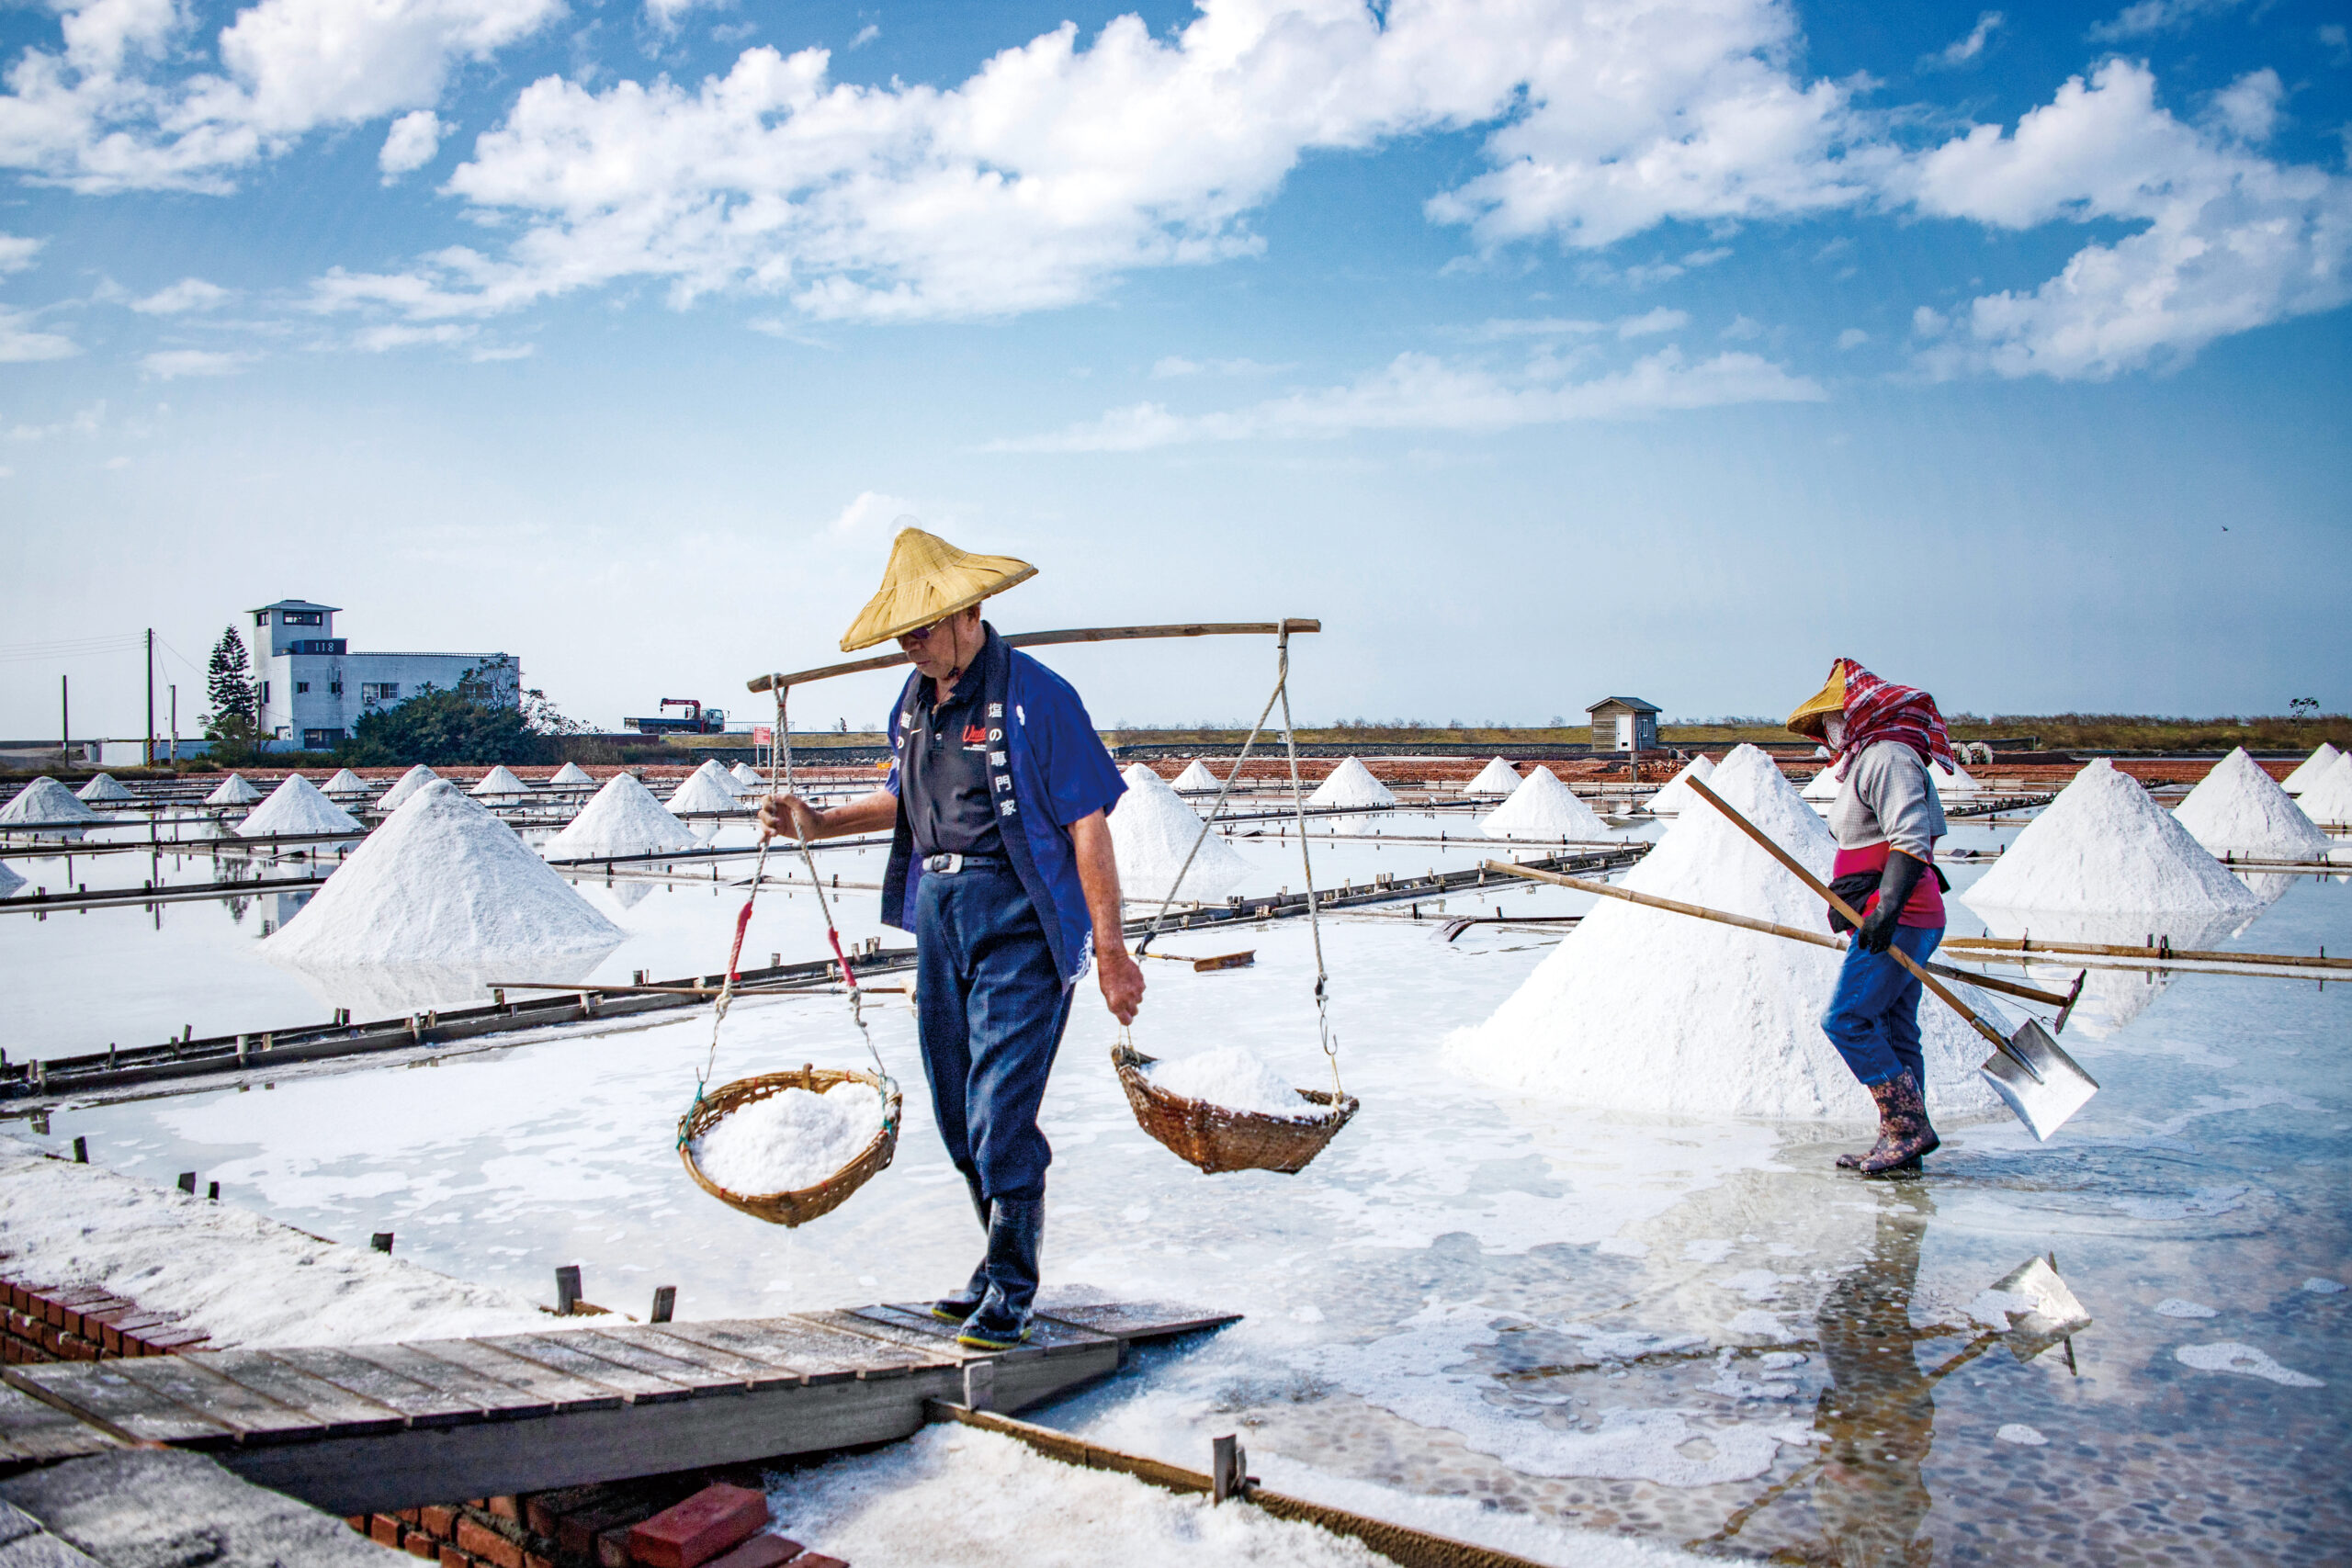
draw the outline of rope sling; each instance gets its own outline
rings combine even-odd
[[[690,1176],[703,1190],[741,1212],[790,1227],[831,1211],[893,1160],[901,1119],[902,1095],[885,1066],[864,1014],[865,995],[842,943],[829,895],[819,874],[809,840],[795,834],[825,922],[829,943],[842,980],[852,1019],[874,1064],[873,1073],[805,1066],[796,1071],[738,1079],[707,1094],[722,1029],[740,976],[740,957],[763,876],[773,834],[763,832],[744,907],[739,912],[725,973],[713,1004],[711,1040],[706,1062],[696,1077],[695,1100],[678,1124],[677,1150]],[[870,1083],[881,1099],[882,1124],[873,1138],[845,1167],[811,1187],[781,1193],[753,1195],[735,1193],[709,1180],[695,1161],[692,1143],[729,1113],[791,1088],[820,1094],[846,1080]],[[794,784],[785,684],[777,684],[768,784],[770,795],[791,796]]]
[[[1314,991],[1320,1044],[1331,1071],[1332,1091],[1294,1090],[1317,1113],[1295,1118],[1243,1111],[1170,1093],[1152,1081],[1148,1069],[1156,1060],[1135,1049],[1130,1031],[1123,1027],[1110,1055],[1133,1111],[1145,1132],[1205,1173],[1258,1168],[1294,1174],[1311,1162],[1352,1117],[1360,1102],[1344,1092],[1329,1014],[1329,978],[1319,930],[1319,899],[1315,886],[1287,684],[1289,631],[1277,634],[1277,682],[1233,765],[1136,952],[1145,953],[1159,934],[1193,860],[1207,839],[1274,706],[1281,705],[1292,807],[1298,830],[1316,972]]]

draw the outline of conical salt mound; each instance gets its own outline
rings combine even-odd
[[[1195,759],[1171,781],[1170,787],[1178,791],[1197,790],[1215,790],[1220,787],[1223,782],[1222,778],[1207,767],[1204,760]]]
[[[1323,807],[1393,807],[1397,804],[1396,796],[1374,776],[1359,760],[1350,756],[1330,773],[1308,798],[1307,805]]]
[[[1548,768],[1534,766],[1503,806],[1482,820],[1481,829],[1488,838],[1594,841],[1609,837],[1609,827]]]
[[[26,879],[4,863],[0,863],[0,897],[6,897],[13,895],[25,885]]]
[[[550,785],[560,788],[593,786],[594,782],[593,776],[574,761],[567,761],[549,780]]]
[[[704,761],[696,771],[697,774],[710,777],[727,790],[730,795],[740,798],[747,792],[747,785],[730,769],[713,760]]]
[[[1842,771],[1836,762],[1825,766],[1810,780],[1805,784],[1801,792],[1802,799],[1825,805],[1834,800],[1842,783]]]
[[[738,761],[729,770],[729,775],[740,787],[739,793],[764,792],[767,782],[765,776],[747,763]]]
[[[572,859],[686,851],[696,847],[696,837],[633,775],[622,772],[603,787],[571,822],[545,844],[544,852],[549,859]]]
[[[1819,1028],[1842,958],[1838,953],[1618,900],[1601,900],[1488,1021],[1449,1036],[1444,1060],[1498,1087],[1585,1104],[1648,1113],[1871,1122],[1872,1102]],[[1623,881],[1627,887],[1804,929],[1826,931],[1822,901],[1712,807],[1685,814]],[[1761,750],[1743,744],[1724,760],[1710,785],[1795,858],[1826,880],[1836,851],[1826,827]],[[1920,1012],[1929,1106],[1940,1118],[1992,1114],[1998,1103],[1974,1069],[1987,1047],[1958,1014],[1928,998]],[[2002,1016],[1970,987],[1954,989],[1991,1020]]]
[[[2218,763],[2174,810],[2175,818],[2207,851],[2217,855],[2231,854],[2283,859],[2324,859],[2332,846],[2330,839],[2241,746]]]
[[[1955,761],[1948,770],[1940,761],[1930,764],[1929,773],[1939,796],[1970,795],[1981,793],[1983,786]]]
[[[136,799],[134,794],[107,773],[101,772],[85,783],[76,794],[77,798],[86,803],[104,802],[122,802]]]
[[[204,804],[215,806],[232,806],[251,804],[263,798],[260,791],[238,773],[232,772],[205,798]]]
[[[468,792],[478,799],[512,798],[530,794],[530,786],[517,775],[502,764],[495,766]]]
[[[0,828],[86,823],[96,819],[96,814],[52,777],[43,775],[19,792],[0,812]]]
[[[348,768],[343,768],[322,787],[322,793],[329,795],[355,795],[367,794],[368,786],[366,780]]]
[[[1702,753],[1693,759],[1651,798],[1647,807],[1653,815],[1679,815],[1686,811],[1711,809],[1688,785],[1688,781],[1694,777],[1702,782],[1711,781],[1715,771],[1715,763]]]
[[[671,813],[731,813],[744,809],[741,801],[725,780],[723,772],[714,764],[707,764],[691,775],[671,795],[668,807]]]
[[[1189,900],[1206,900],[1221,896],[1247,874],[1249,863],[1215,831],[1202,840],[1203,818],[1147,765],[1132,764],[1123,774],[1128,787],[1110,814],[1109,824],[1123,891],[1128,898],[1168,898],[1180,871],[1184,873],[1179,894]],[[1193,855],[1190,870],[1183,870],[1187,854]],[[1202,839],[1197,854],[1193,853],[1194,840]]]
[[[2290,795],[2298,795],[2325,773],[2343,754],[2332,742],[2324,742],[2280,782],[2280,787]]]
[[[1521,777],[1508,761],[1498,756],[1492,759],[1463,789],[1463,794],[1509,796],[1521,786]]]
[[[413,766],[376,804],[377,811],[388,813],[396,810],[424,787],[439,778],[429,767],[421,763]]]
[[[2298,799],[2299,806],[2315,824],[2338,827],[2352,825],[2352,753],[2343,753],[2303,789]]]
[[[235,832],[243,837],[336,832],[364,833],[363,826],[300,774],[292,773],[256,808],[239,824]]]
[[[2132,777],[2101,758],[2089,764],[2025,828],[1987,874],[1962,895],[1970,907],[2064,911],[2164,911],[2222,913],[2255,909],[2262,900],[2208,852]]]
[[[447,781],[428,783],[344,862],[312,900],[261,946],[272,961],[310,971],[412,966],[453,966],[535,956],[610,952],[626,935],[523,844],[513,829]]]

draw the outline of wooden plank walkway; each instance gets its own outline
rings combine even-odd
[[[966,1350],[922,1303],[888,1303],[775,1318],[569,1328],[507,1337],[357,1347],[233,1350],[7,1368],[0,1399],[0,1465],[28,1466],[129,1442],[204,1450],[244,1478],[342,1516],[568,1486],[904,1438],[924,1424],[926,1400],[963,1401],[969,1367],[997,1410],[1023,1410],[1115,1371],[1131,1345],[1221,1326],[1237,1316],[1148,1303],[1075,1306],[1038,1316],[1031,1343],[1004,1353]]]

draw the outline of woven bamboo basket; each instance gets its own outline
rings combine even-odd
[[[895,1082],[873,1073],[805,1066],[798,1070],[734,1080],[706,1095],[683,1119],[680,1125],[679,1155],[689,1175],[699,1187],[729,1206],[764,1221],[791,1228],[827,1213],[845,1201],[854,1191],[893,1161],[901,1120],[902,1096]],[[739,1194],[716,1185],[699,1169],[693,1156],[693,1141],[729,1113],[793,1088],[820,1093],[848,1080],[875,1087],[887,1096],[883,1124],[871,1142],[841,1170],[814,1186],[794,1191],[760,1195]]]
[[[1146,1071],[1156,1061],[1121,1042],[1111,1048],[1113,1063],[1137,1122],[1149,1135],[1206,1174],[1257,1168],[1293,1175],[1309,1164],[1351,1120],[1360,1107],[1356,1097],[1296,1089],[1295,1092],[1319,1113],[1301,1120],[1238,1111],[1173,1094],[1153,1084]]]

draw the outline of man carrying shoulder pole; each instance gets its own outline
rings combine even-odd
[[[1008,557],[970,555],[913,526],[896,537],[882,585],[840,643],[844,653],[895,638],[915,666],[888,721],[894,761],[884,787],[828,811],[789,795],[768,798],[759,811],[763,830],[811,840],[890,829],[894,840],[884,881],[882,919],[916,936],[919,1035],[937,1123],[951,1160],[964,1176],[987,1237],[985,1256],[967,1284],[933,1304],[936,1316],[963,1324],[962,1344],[1004,1349],[1027,1338],[1038,1284],[1048,1145],[1037,1124],[1038,1108],[1090,953],[1106,1008],[1125,1025],[1136,1017],[1146,987],[1139,965],[1124,947],[1121,894],[1106,816],[1125,788],[1074,689],[1027,654],[1009,648],[980,615],[980,601],[1034,577],[1036,568]]]

